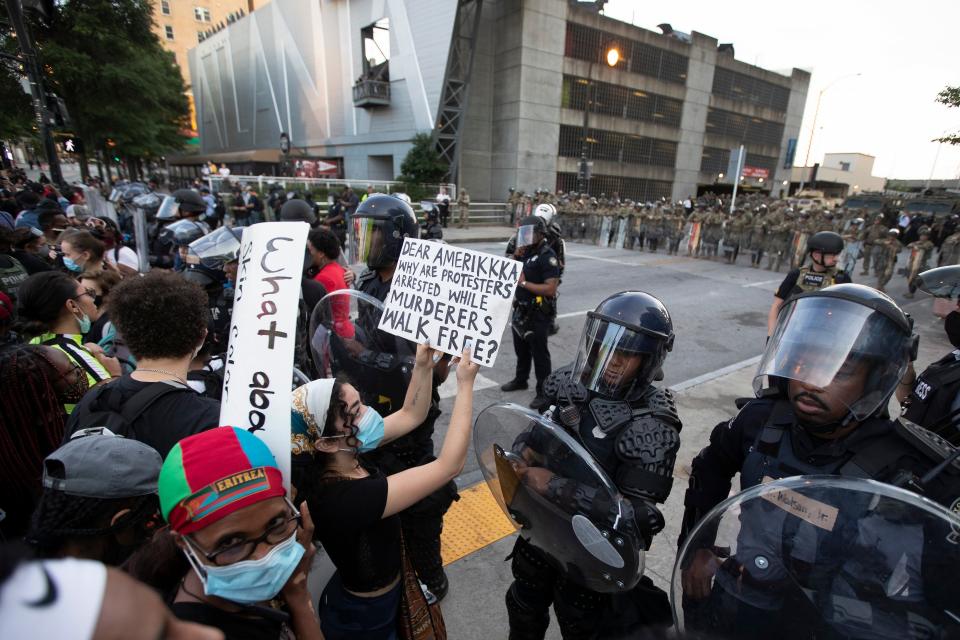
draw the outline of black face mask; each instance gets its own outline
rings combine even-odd
[[[955,348],[960,349],[960,311],[954,310],[947,315],[944,320],[944,328],[950,342]]]

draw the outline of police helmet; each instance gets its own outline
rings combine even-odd
[[[364,263],[371,269],[386,267],[398,261],[404,237],[419,238],[419,226],[411,206],[406,202],[394,196],[376,193],[369,196],[360,204],[352,217],[353,224],[351,245],[354,255],[350,257],[353,263]]]
[[[185,246],[205,236],[209,232],[200,224],[191,220],[179,220],[163,228],[159,236],[160,240],[168,244],[179,246]]]
[[[191,189],[178,189],[172,193],[181,211],[192,213],[201,213],[205,212],[207,208],[207,204],[199,193]]]
[[[861,225],[865,222],[863,218],[859,217],[858,217],[851,219],[850,224],[853,225],[859,226]]]
[[[824,254],[838,254],[842,252],[844,245],[843,238],[837,233],[830,231],[821,231],[811,236],[807,243],[807,251],[811,253],[815,251],[818,251]]]
[[[637,291],[625,291],[610,296],[588,314],[571,378],[590,390],[613,399],[630,400],[642,394],[653,380],[662,378],[662,365],[675,340],[670,313],[659,299],[648,293]]]
[[[536,236],[537,233],[541,234],[541,237],[546,235],[546,223],[544,219],[537,215],[530,215],[523,218],[519,221],[516,238],[518,247],[525,247],[538,244]]]
[[[202,264],[191,264],[181,273],[186,281],[192,282],[201,286],[209,293],[219,292],[222,288],[226,278],[225,274],[221,270],[209,267]]]
[[[281,221],[301,221],[311,223],[315,220],[313,208],[304,200],[300,199],[292,199],[284,203],[281,207],[279,212]]]
[[[146,184],[139,182],[130,182],[118,187],[119,191],[119,198],[122,203],[128,204],[134,201],[134,199],[145,194],[151,193],[151,189]]]
[[[140,195],[133,199],[132,204],[144,212],[148,220],[152,220],[157,214],[162,202],[163,198],[155,193],[150,192]]]
[[[204,236],[190,243],[189,248],[190,254],[196,256],[200,263],[212,269],[220,269],[227,263],[237,261],[241,245],[242,235],[241,229],[222,226]]]
[[[913,332],[913,322],[892,299],[885,294],[865,285],[845,283],[791,297],[781,308],[776,327],[768,342],[753,382],[754,389],[758,396],[771,387],[783,388],[783,383],[792,380],[814,388],[825,389],[835,384],[852,391],[842,400],[849,411],[845,419],[826,425],[803,425],[813,433],[831,433],[853,421],[861,421],[883,410],[917,351],[917,336]],[[862,384],[850,384],[853,376],[863,376]]]

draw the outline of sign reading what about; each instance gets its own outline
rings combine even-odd
[[[484,366],[492,367],[502,345],[502,335],[511,311],[512,302],[523,265],[515,260],[486,253],[423,240],[405,238],[379,329],[421,344],[427,344],[445,353],[459,356],[466,346],[471,347],[473,360]]]
[[[245,227],[241,245],[221,404],[220,423],[246,429],[264,440],[275,457],[288,487],[290,480],[290,419],[292,374],[304,251],[309,225],[302,222],[274,222]]]

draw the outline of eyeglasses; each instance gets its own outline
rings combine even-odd
[[[247,560],[261,543],[265,542],[270,545],[276,545],[288,539],[297,529],[301,524],[301,513],[286,499],[292,514],[285,517],[285,519],[271,526],[259,537],[245,540],[222,547],[212,552],[208,552],[200,547],[188,536],[184,536],[188,543],[211,563],[217,566],[224,566]]]

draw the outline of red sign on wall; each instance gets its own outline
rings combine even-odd
[[[769,177],[769,169],[747,166],[745,165],[742,170],[742,174],[744,177],[748,177],[768,179]]]

